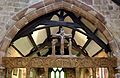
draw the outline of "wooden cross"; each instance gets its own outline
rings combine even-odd
[[[53,37],[60,37],[61,39],[61,47],[60,51],[61,55],[64,55],[64,41],[65,37],[69,37],[69,54],[72,55],[71,50],[72,42],[71,44],[71,39],[72,35],[70,34],[65,34],[63,27],[62,29],[61,27],[60,32],[59,34],[54,34]],[[55,52],[55,41],[53,39],[52,43],[53,51],[52,50],[54,56]]]

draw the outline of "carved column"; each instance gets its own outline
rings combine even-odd
[[[92,68],[93,72],[93,78],[96,78],[96,68]]]
[[[26,78],[30,78],[30,68],[26,68]]]
[[[48,78],[48,68],[44,68],[45,72],[45,78]]]
[[[108,68],[109,74],[109,78],[115,78],[115,72],[113,68],[114,67],[110,67]]]
[[[64,36],[61,36],[61,49],[60,52],[61,50],[61,55],[64,55]]]
[[[76,78],[80,78],[80,69],[79,68],[75,68]]]
[[[69,38],[69,55],[72,55],[71,48],[72,50],[72,45],[71,38]]]
[[[9,78],[11,78],[12,74],[12,68],[8,68],[7,71],[8,75],[7,73],[8,77]]]

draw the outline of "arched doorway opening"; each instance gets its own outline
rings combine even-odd
[[[108,77],[114,77],[114,67],[116,67],[116,58],[112,58],[112,51],[109,45],[109,41],[113,40],[112,39],[111,37],[107,38],[105,37],[105,30],[107,32],[104,27],[100,29],[99,24],[104,25],[95,17],[91,18],[89,12],[87,14],[85,11],[81,11],[80,15],[74,12],[78,12],[81,8],[78,9],[77,7],[71,3],[67,2],[64,2],[64,6],[61,10],[61,5],[57,10],[53,9],[53,11],[49,10],[50,12],[39,17],[34,17],[30,19],[31,18],[27,19],[30,20],[34,19],[34,20],[28,23],[22,28],[18,32],[16,31],[17,34],[15,34],[7,36],[7,38],[10,38],[14,36],[14,37],[10,43],[6,56],[13,56],[13,57],[7,58],[3,58],[3,62],[4,62],[6,68],[8,68],[8,77],[11,77],[11,68],[18,68],[25,71],[26,77],[29,78],[31,75],[30,71],[32,67],[35,72],[39,69],[43,70],[45,72],[44,75],[45,77],[49,77],[49,69],[54,68],[61,68],[66,69],[66,73],[68,73],[68,77],[76,77],[76,78],[80,77],[82,71],[79,70],[82,68],[88,68],[92,70],[89,74],[88,69],[83,70],[86,78],[87,77],[96,78],[97,68],[100,69],[102,66],[103,70],[102,71],[107,68],[107,72],[109,69]],[[77,9],[73,10],[73,12],[68,8],[65,7],[65,4],[72,4],[70,7],[73,8],[73,6],[77,8]],[[14,58],[14,54],[12,54],[12,52],[16,53],[15,57],[17,56],[22,58]],[[108,65],[113,62],[114,60],[114,64]],[[94,26],[98,24],[98,28]],[[10,62],[10,60],[14,60],[14,62]],[[20,21],[23,19],[25,20],[24,16]],[[69,74],[73,72],[72,76]],[[30,17],[29,13],[28,15],[25,15]],[[17,29],[16,26],[13,28]],[[22,68],[26,68],[27,69],[22,69]],[[96,20],[92,19],[95,18]],[[85,15],[88,14],[88,16]],[[100,31],[104,31],[104,32],[102,32]],[[83,13],[85,12],[86,14]],[[10,65],[13,64],[12,66]]]

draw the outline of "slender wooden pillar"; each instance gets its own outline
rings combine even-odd
[[[93,72],[93,78],[96,78],[96,68],[92,68]]]
[[[44,68],[45,72],[45,78],[48,78],[48,68]]]
[[[69,39],[69,55],[72,56],[72,51],[71,53],[72,47],[72,42],[70,37]]]
[[[8,78],[13,78],[11,77],[12,71],[12,69],[10,68],[7,69],[8,74]]]
[[[75,68],[76,78],[80,78],[80,69],[79,68]]]
[[[5,68],[4,71],[4,78],[8,77],[7,76],[7,68]]]
[[[26,68],[26,78],[30,78],[30,68]]]
[[[55,56],[55,45],[56,43],[54,38],[52,41],[52,55]]]
[[[114,67],[110,67],[108,68],[109,74],[109,78],[115,78],[115,72],[113,68]]]

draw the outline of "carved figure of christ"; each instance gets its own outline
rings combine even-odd
[[[69,53],[71,56],[71,50],[70,52],[72,44],[71,41],[71,39],[72,35],[70,34],[65,34],[64,29],[62,27],[59,34],[55,34],[52,36],[56,37],[60,37],[61,41],[61,46],[60,51],[61,55],[64,55],[64,41],[65,37],[69,37],[70,38],[69,41]],[[55,43],[53,39],[53,45],[54,43],[53,48],[54,46],[53,50],[53,54],[55,54]]]

